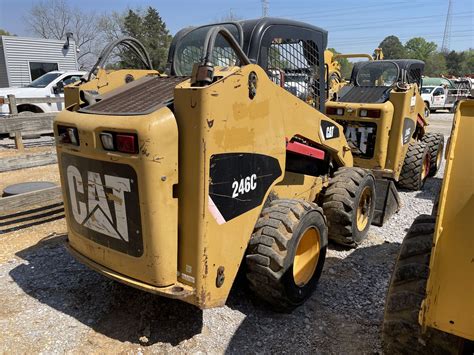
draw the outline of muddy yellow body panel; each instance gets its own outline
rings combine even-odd
[[[193,285],[196,289],[196,303],[202,307],[220,306],[225,302],[241,262],[249,240],[264,203],[271,191],[280,198],[305,198],[322,185],[322,178],[300,176],[300,179],[292,180],[290,174],[285,176],[286,140],[297,135],[304,135],[306,139],[323,145],[329,152],[333,152],[335,161],[342,165],[352,165],[352,157],[343,139],[325,139],[321,121],[331,122],[326,117],[304,102],[273,83],[259,66],[248,65],[215,74],[225,77],[209,86],[199,88],[191,87],[189,80],[176,87],[174,104],[181,142],[186,144],[180,145],[179,220],[180,227],[178,268],[181,282]],[[257,90],[254,98],[249,97],[249,77],[252,73],[257,76]],[[333,127],[342,133],[342,127],[332,122]],[[278,188],[286,184],[292,189]],[[225,280],[221,286],[219,281],[223,275]]]
[[[422,326],[432,327],[474,341],[474,161],[472,155],[474,151],[474,100],[461,102],[456,113],[447,154],[445,174],[441,191],[433,246],[430,263],[430,273],[428,281],[426,298],[423,302],[420,314],[420,322]]]
[[[224,305],[256,222],[267,198],[271,193],[280,198],[296,198],[313,199],[327,182],[327,176],[312,176],[286,172],[286,143],[294,137],[303,138],[325,151],[325,163],[331,162],[336,166],[353,166],[352,154],[343,137],[342,127],[306,103],[272,82],[258,65],[247,66],[216,69],[214,83],[204,87],[192,87],[190,80],[182,79],[174,88],[172,100],[166,99],[161,107],[142,112],[132,93],[143,83],[136,81],[129,90],[120,89],[122,96],[104,100],[77,112],[62,111],[55,120],[56,136],[60,126],[77,128],[80,142],[79,146],[58,143],[57,147],[71,251],[85,264],[107,276],[143,290],[183,300],[203,308]],[[135,155],[107,151],[101,146],[100,134],[105,132],[137,134],[139,151]],[[143,80],[152,85],[174,78],[155,77]],[[130,100],[134,112],[117,112],[128,108],[121,100]],[[250,92],[249,79],[256,77],[256,92]]]
[[[80,140],[80,147],[57,143],[57,149],[66,214],[69,230],[69,240],[71,248],[97,263],[115,271],[157,286],[167,286],[176,282],[177,224],[178,201],[173,196],[173,185],[178,183],[178,132],[176,122],[170,109],[164,108],[147,116],[95,116],[65,111],[58,115],[55,125],[56,132],[58,124],[77,128]],[[133,155],[107,151],[102,148],[99,133],[104,132],[132,132],[140,136],[140,152]],[[151,235],[167,235],[169,238],[145,238]],[[159,140],[153,139],[157,135],[161,136]]]

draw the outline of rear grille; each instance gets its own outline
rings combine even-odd
[[[389,97],[391,89],[390,87],[365,87],[355,86],[346,91],[344,95],[337,101],[342,102],[365,103],[381,103],[387,101]]]
[[[180,83],[186,80],[186,77],[146,77],[107,94],[105,98],[98,102],[82,109],[79,112],[91,114],[112,115],[140,115],[147,114],[167,105],[173,98],[174,88]]]

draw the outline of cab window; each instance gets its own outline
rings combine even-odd
[[[80,80],[81,79],[81,75],[68,75],[56,83],[56,85],[54,89],[55,93],[63,93],[64,91],[64,86],[74,83]]]
[[[358,73],[357,72],[356,82],[358,86],[379,87],[389,87],[396,83],[398,77],[399,71],[397,65],[391,62],[373,61],[375,62],[370,62],[361,67]]]
[[[279,29],[274,31],[268,31],[264,38],[260,55],[260,65],[265,68],[269,76],[274,82],[305,102],[319,109],[321,102],[321,67],[320,50],[317,44],[318,42],[315,34],[301,30],[296,30],[282,31]]]
[[[202,59],[205,41],[207,35],[214,25],[210,25],[197,28],[192,30],[183,37],[177,45],[175,52],[174,60],[173,64],[176,75],[181,76],[190,76],[192,73],[193,67],[195,63],[199,63]],[[238,59],[237,55],[228,42],[221,34],[218,34],[215,42],[211,60],[212,64],[216,66],[221,66],[225,67],[238,65]],[[238,28],[233,24],[227,24],[223,26],[230,31],[238,43],[240,39]]]

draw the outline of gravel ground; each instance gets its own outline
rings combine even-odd
[[[136,353],[176,352],[245,353],[251,352],[272,353],[276,352],[297,353],[381,353],[380,335],[385,295],[391,273],[400,244],[407,230],[417,215],[431,212],[434,197],[440,189],[444,163],[437,176],[429,179],[421,192],[399,192],[404,207],[382,228],[372,226],[368,239],[356,250],[348,250],[330,244],[324,271],[316,292],[305,304],[290,314],[274,313],[263,303],[253,297],[241,284],[237,283],[224,307],[202,311],[184,303],[151,295],[108,280],[78,263],[64,249],[65,233],[64,221],[57,221],[34,228],[0,236],[0,242],[19,240],[5,250],[0,260],[0,297],[2,304],[0,311],[0,351],[7,353],[55,352]],[[433,131],[449,134],[452,114],[433,114]]]

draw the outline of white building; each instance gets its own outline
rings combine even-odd
[[[55,70],[72,71],[78,70],[76,46],[73,40],[70,40],[68,46],[66,41],[10,36],[0,36],[0,87],[16,87],[28,85],[32,81],[47,72]]]

